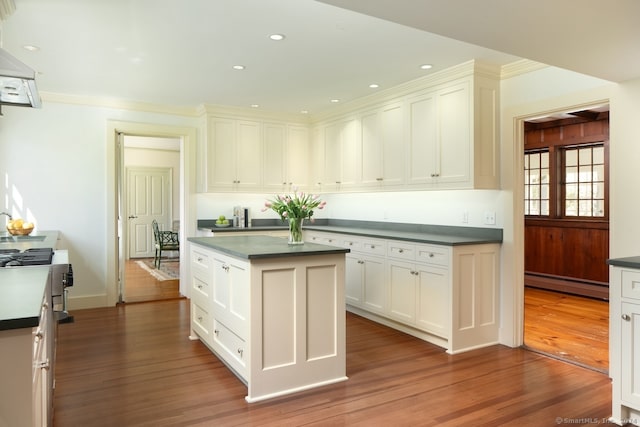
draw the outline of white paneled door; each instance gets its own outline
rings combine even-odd
[[[152,222],[155,218],[161,230],[171,230],[172,185],[171,180],[172,173],[171,168],[133,167],[128,167],[126,171],[127,181],[127,214],[128,236],[128,258],[145,258],[154,256],[154,242],[152,226]]]

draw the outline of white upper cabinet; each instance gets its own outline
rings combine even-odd
[[[287,142],[286,159],[287,171],[286,175],[289,183],[303,189],[311,190],[309,166],[310,148],[309,131],[308,127],[288,125],[287,130]]]
[[[310,147],[309,146],[310,154],[310,178],[312,191],[317,192],[321,191],[325,182],[325,128],[322,126],[316,126],[311,130]]]
[[[276,123],[225,118],[211,117],[208,121],[207,164],[207,191],[290,191],[293,185],[306,189],[310,188],[309,175],[309,130],[307,126],[282,123]]]
[[[286,167],[287,146],[286,139],[286,129],[285,125],[267,123],[263,125],[264,129],[264,163],[265,167],[263,176],[265,189],[271,191],[281,191],[287,189],[290,184],[287,180]]]
[[[324,130],[324,150],[325,164],[322,185],[322,189],[328,191],[337,191],[352,188],[359,182],[359,174],[361,162],[361,157],[360,147],[358,139],[358,122],[354,119],[337,122],[327,125]]]
[[[465,82],[454,86],[421,95],[408,100],[409,118],[408,159],[409,171],[408,184],[440,184],[463,183],[469,182],[471,167],[469,160],[472,141],[470,131],[470,108],[471,98],[469,94],[469,84]]]
[[[290,192],[294,186],[302,189],[309,189],[309,131],[307,127],[269,123],[264,125],[264,189],[269,191]]]
[[[387,187],[403,185],[404,180],[405,159],[404,154],[405,149],[404,138],[404,120],[402,103],[394,103],[363,114],[360,119],[361,132],[362,172],[360,183],[361,187]]]
[[[284,119],[245,120],[241,117],[223,118],[209,116],[207,135],[207,191],[290,191],[293,185],[314,192],[326,192],[449,189],[499,189],[499,144],[498,127],[499,73],[494,69],[470,61],[433,77],[428,82],[398,91],[397,96],[381,99],[378,103],[367,101],[354,108],[309,126]]]
[[[262,127],[260,122],[242,120],[215,118],[210,118],[209,123],[207,147],[207,179],[208,189],[229,190],[254,190],[262,187]]]

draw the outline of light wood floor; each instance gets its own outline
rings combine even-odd
[[[135,259],[130,259],[125,262],[125,297],[124,299],[126,303],[144,302],[170,299],[181,298],[179,291],[179,279],[174,280],[160,281],[136,264]]]
[[[532,288],[525,288],[525,324],[524,343],[528,348],[539,351],[585,366],[607,373],[609,366],[608,342],[609,328],[609,306],[607,301],[570,295],[556,292]]]
[[[525,350],[496,346],[452,356],[433,345],[351,314],[347,313],[347,381],[298,394],[249,405],[244,399],[246,388],[200,341],[189,341],[189,301],[183,299],[74,311],[75,323],[59,325],[54,427],[101,426],[440,426],[554,426],[558,416],[576,426],[594,425],[590,420],[603,420],[610,415],[611,384],[607,375]]]

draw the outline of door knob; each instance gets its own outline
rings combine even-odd
[[[133,215],[129,215],[128,217],[129,219],[133,219],[138,218],[137,216]]]
[[[627,314],[622,314],[622,316],[621,316],[623,320],[628,321],[632,320],[631,319],[631,317]]]

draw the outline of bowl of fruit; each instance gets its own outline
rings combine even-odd
[[[216,221],[215,226],[220,228],[229,227],[230,225],[229,221],[224,215],[220,215],[218,219]]]
[[[12,235],[28,235],[32,232],[34,228],[34,224],[31,222],[26,222],[22,219],[13,219],[8,221],[7,228],[8,232]]]

